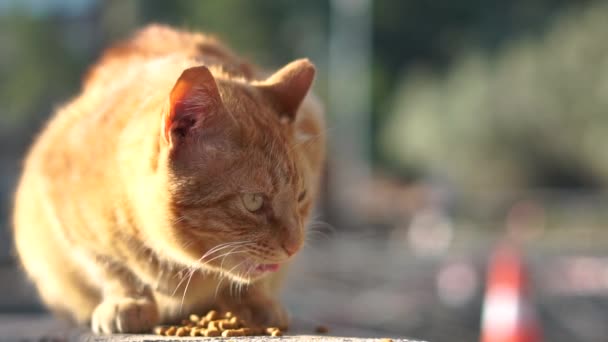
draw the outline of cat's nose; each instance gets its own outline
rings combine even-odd
[[[283,240],[282,247],[285,251],[290,257],[296,253],[300,248],[301,243],[300,243],[299,239],[289,238],[284,241]]]
[[[298,251],[299,247],[296,246],[288,243],[283,243],[282,247],[286,252],[289,255],[287,256],[291,256],[294,254]]]

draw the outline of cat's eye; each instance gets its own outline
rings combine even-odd
[[[258,211],[262,207],[264,202],[264,198],[262,194],[256,193],[245,193],[241,195],[241,199],[245,208],[249,211],[252,212]]]
[[[306,195],[306,190],[302,191],[298,197],[298,202],[302,202],[305,199]]]

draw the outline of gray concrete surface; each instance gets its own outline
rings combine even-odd
[[[372,341],[376,342],[389,341],[384,338],[359,338],[345,337],[323,336],[304,335],[276,337],[243,337],[221,338],[198,338],[194,337],[186,338],[166,338],[160,339],[153,336],[137,335],[135,336],[101,337],[86,338],[80,341],[97,341],[101,342],[118,341],[124,342],[155,341],[165,341],[180,342],[184,340],[189,341],[208,341],[212,339],[217,339],[226,341],[245,342],[283,341],[295,341],[300,342],[304,341],[321,342],[363,342]],[[401,342],[415,342],[411,340],[397,339],[390,339],[390,341]]]
[[[388,338],[396,342],[422,342],[399,337],[380,335],[373,332],[349,327],[330,327],[330,332],[326,335],[312,335],[315,327],[304,322],[296,322],[293,329],[285,336],[279,337],[256,336],[252,337],[213,338],[197,337],[167,337],[152,335],[94,335],[88,329],[72,327],[48,315],[0,315],[0,342],[109,342],[148,342],[163,341],[167,342],[196,341],[208,341],[213,340],[243,342],[284,341],[342,342],[382,341]]]

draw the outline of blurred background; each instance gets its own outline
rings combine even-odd
[[[216,34],[238,53],[267,68],[274,68],[300,57],[309,57],[319,69],[314,89],[326,105],[330,151],[322,197],[309,246],[296,261],[284,293],[285,303],[299,320],[346,327],[355,334],[407,336],[432,341],[472,341],[480,339],[482,328],[491,319],[488,295],[497,271],[490,261],[505,240],[517,248],[531,294],[521,306],[534,313],[545,341],[605,341],[608,334],[608,256],[607,207],[608,155],[602,144],[608,130],[608,5],[605,1],[571,0],[454,1],[448,2],[371,0],[248,1],[244,0],[188,1],[0,0],[0,313],[42,312],[34,293],[17,270],[11,248],[10,223],[12,197],[24,153],[53,110],[79,92],[81,76],[105,46],[149,22],[160,22]]]

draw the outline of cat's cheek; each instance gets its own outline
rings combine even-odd
[[[171,234],[172,238],[166,241],[167,246],[166,249],[170,249],[175,257],[171,260],[187,265],[197,265],[202,268],[212,271],[216,271],[216,266],[208,267],[201,259],[216,243],[208,237],[194,233],[187,228],[174,227]],[[211,260],[215,254],[210,257],[207,257],[206,260]]]
[[[309,201],[300,206],[298,212],[303,221],[307,221],[312,207],[312,203],[313,202]]]
[[[174,238],[168,243],[170,247],[174,252],[177,256],[176,261],[181,262],[187,264],[191,264],[197,260],[202,255],[201,252],[205,247],[199,245],[195,239],[187,236],[179,232],[174,234]]]
[[[184,246],[191,244],[184,236],[173,228],[162,228],[157,226],[158,227],[148,230],[145,234],[149,245],[151,246],[155,253],[161,260],[173,263],[183,264],[187,265],[192,263],[195,259]]]

